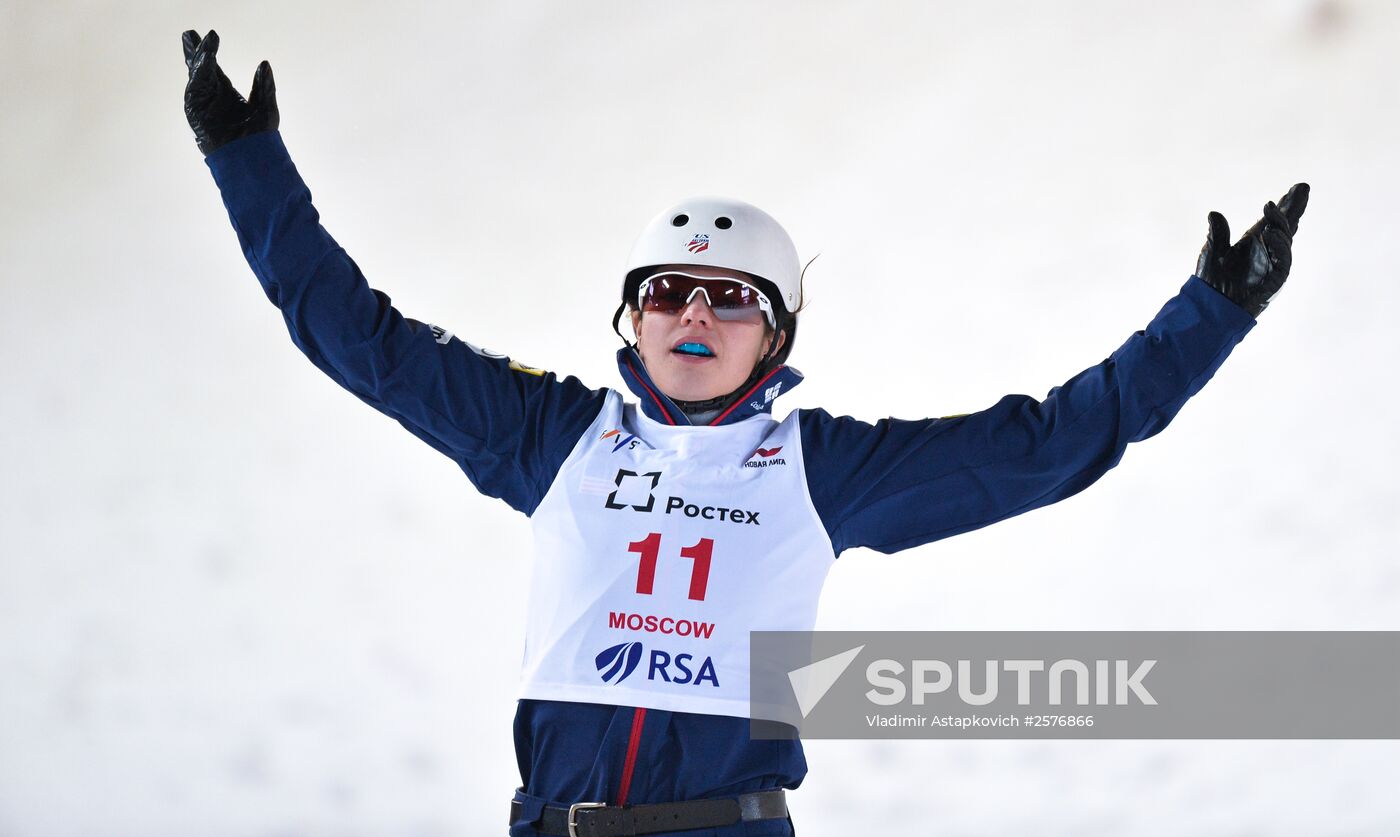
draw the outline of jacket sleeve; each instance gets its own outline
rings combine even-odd
[[[1200,390],[1255,322],[1245,311],[1194,275],[1143,331],[1137,332],[1105,361],[1078,374],[1039,401],[1024,395],[1008,395],[986,410],[963,416],[912,421],[883,419],[873,425],[848,417],[836,418],[822,410],[802,411],[799,416],[810,494],[837,552],[861,545],[887,554],[966,532],[1057,501],[1081,491],[1118,463],[1128,444],[1160,433],[1190,397]]]
[[[502,499],[527,515],[533,512],[576,442],[602,408],[605,392],[590,390],[574,377],[560,379],[476,348],[439,328],[401,315],[384,293],[371,288],[355,263],[321,225],[309,191],[296,170],[278,132],[264,132],[230,143],[206,157],[246,258],[270,301],[281,310],[293,342],[327,376],[457,463],[482,493]]]

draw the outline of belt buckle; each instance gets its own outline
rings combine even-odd
[[[567,827],[568,837],[578,837],[576,815],[579,810],[606,808],[606,802],[582,802],[571,804],[568,811]]]

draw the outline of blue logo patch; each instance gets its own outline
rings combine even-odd
[[[614,684],[622,682],[634,671],[640,660],[643,650],[641,642],[631,641],[612,646],[599,653],[595,659],[595,664],[603,681]]]

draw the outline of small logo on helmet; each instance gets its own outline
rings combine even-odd
[[[696,234],[687,245],[687,249],[692,253],[699,253],[708,249],[709,245],[709,238],[708,234]]]

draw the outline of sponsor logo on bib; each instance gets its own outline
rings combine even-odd
[[[616,510],[629,510],[648,513],[654,511],[656,498],[653,492],[659,483],[662,473],[658,471],[639,473],[626,469],[619,469],[614,482],[616,487],[608,496],[604,504],[606,508]],[[721,506],[705,505],[689,502],[683,497],[667,496],[663,513],[668,515],[675,513],[691,518],[752,525],[761,525],[759,518],[761,512]],[[780,458],[765,464],[784,464]]]
[[[616,429],[612,429],[607,431],[600,436],[600,441],[615,438],[617,439],[612,452],[615,453],[625,447],[629,450],[634,449],[641,443],[635,434],[628,434],[624,436],[620,430]]]
[[[664,650],[653,648],[650,652],[645,679],[652,682],[662,682],[674,685],[699,685],[708,682],[710,686],[716,688],[720,686],[712,659],[707,655],[697,668],[693,668],[695,657],[690,653],[671,654]],[[618,685],[635,671],[644,652],[642,643],[633,641],[610,646],[597,655],[594,661],[601,680],[612,685]]]
[[[643,649],[640,642],[626,642],[607,648],[595,657],[595,664],[604,682],[615,684],[623,681],[634,671],[641,657]]]
[[[673,511],[681,513],[688,517],[697,517],[709,520],[715,520],[756,525],[761,525],[758,517],[760,512],[713,506],[702,506],[686,502],[684,498],[672,496],[667,498],[665,513],[670,515]]]
[[[742,466],[749,468],[763,468],[787,464],[784,458],[776,458],[783,448],[779,446],[770,449],[758,448]]]
[[[616,489],[608,495],[604,506],[609,509],[623,509],[630,508],[636,511],[645,512],[652,511],[655,499],[651,492],[659,483],[661,472],[638,473],[625,469],[619,469],[615,479]],[[645,500],[641,499],[644,492]]]

